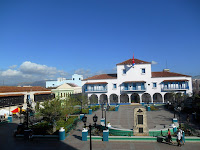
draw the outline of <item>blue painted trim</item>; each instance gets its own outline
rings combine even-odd
[[[118,103],[118,105],[130,105],[132,103]]]

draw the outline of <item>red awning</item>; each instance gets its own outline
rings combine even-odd
[[[19,108],[17,108],[11,111],[13,113],[18,113],[19,112]]]

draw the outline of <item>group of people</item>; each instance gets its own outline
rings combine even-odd
[[[181,142],[184,146],[183,134],[183,132],[180,127],[177,132],[177,141],[178,145],[176,146],[181,146]],[[168,129],[168,142],[171,143],[172,143],[172,139],[170,129]]]

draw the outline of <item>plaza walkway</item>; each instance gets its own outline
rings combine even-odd
[[[13,130],[17,128],[17,123],[19,123],[19,120],[14,120],[14,123],[2,125],[0,127],[0,150],[13,150],[11,149],[20,150],[77,150],[89,150],[89,141],[85,142],[81,141],[83,124],[82,122],[79,122],[77,128],[71,132],[69,136],[63,141],[42,139],[35,139],[32,141],[25,141],[22,139],[17,139],[13,137]],[[110,149],[117,150],[139,150],[137,149],[144,150],[171,150],[175,149],[190,150],[190,149],[194,150],[198,150],[200,146],[200,143],[186,143],[183,147],[178,147],[175,145],[169,145],[164,143],[150,142],[122,142],[112,141],[108,142],[98,141],[92,141],[93,150],[112,150]],[[112,111],[107,112],[107,121],[111,123],[111,125],[129,129],[133,129],[133,110],[135,106],[120,106],[119,110],[118,112]],[[158,125],[169,124],[171,123],[171,118],[173,117],[173,113],[168,112],[163,109],[159,110],[161,111],[149,112],[147,113],[148,121],[148,127],[150,128]],[[98,122],[100,125],[101,114],[102,114],[100,109],[91,115],[87,115],[88,119],[88,124],[93,123],[92,118],[95,114],[98,116]]]

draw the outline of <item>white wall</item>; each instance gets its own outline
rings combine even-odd
[[[185,90],[187,94],[192,93],[192,82],[191,77],[160,77],[152,78],[151,75],[152,74],[151,69],[151,64],[137,64],[132,67],[132,65],[118,65],[117,68],[117,79],[108,79],[94,80],[82,81],[82,85],[83,85],[87,82],[107,82],[107,92],[87,92],[89,98],[92,94],[96,94],[98,96],[98,100],[101,94],[106,94],[108,97],[108,101],[111,94],[115,94],[118,95],[118,99],[120,98],[121,92],[121,86],[123,82],[130,81],[146,81],[145,85],[146,89],[146,91],[145,92],[141,92],[139,93],[140,99],[141,101],[142,95],[142,94],[147,93],[148,93],[151,95],[151,99],[153,103],[153,96],[155,93],[159,93],[163,96],[162,97],[164,103],[164,96],[167,92],[168,91],[162,92],[161,89],[161,83],[165,80],[190,80],[188,81],[189,85],[189,90]],[[126,94],[129,96],[129,100],[132,93],[138,93],[133,91],[129,93]],[[153,82],[156,82],[157,84],[157,88],[153,88]],[[145,68],[145,74],[142,74],[141,71],[142,68]],[[113,89],[113,84],[117,84],[117,89]],[[127,70],[126,74],[123,74],[123,69],[125,69]],[[177,91],[177,90],[173,92],[183,92],[185,91],[181,90]]]

